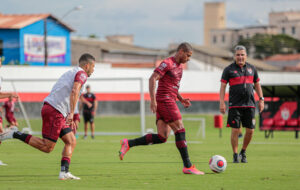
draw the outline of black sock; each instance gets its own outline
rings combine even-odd
[[[128,141],[129,147],[137,146],[141,145],[158,144],[166,142],[167,139],[163,138],[161,135],[157,134],[149,134],[145,135],[141,137],[134,139]]]
[[[61,171],[63,171],[67,173],[68,171],[69,173],[69,169],[70,159],[67,157],[63,157],[61,161]]]
[[[176,145],[181,155],[183,161],[184,167],[189,168],[192,166],[191,162],[189,158],[187,146],[185,135],[185,129],[181,129],[181,130],[176,131],[175,135]]]
[[[240,152],[240,154],[243,154],[247,151],[243,149],[242,149]]]
[[[13,138],[19,139],[20,140],[28,144],[29,141],[32,136],[33,135],[23,133],[19,131],[13,133]]]

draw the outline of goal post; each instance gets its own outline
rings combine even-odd
[[[105,131],[106,132],[99,131],[95,132],[95,135],[144,135],[146,127],[145,114],[145,98],[144,87],[145,89],[144,80],[142,77],[117,77],[115,78],[90,78],[87,80],[87,84],[93,84],[93,92],[97,93],[106,92],[114,93],[123,92],[134,92],[140,95],[138,102],[139,102],[140,131],[128,132],[124,131],[113,132]],[[23,79],[4,79],[3,82],[7,84],[8,90],[5,89],[5,91],[13,91],[17,93],[27,92],[31,93],[38,92],[45,92],[49,93],[57,79],[49,78],[29,78]],[[36,134],[40,133],[40,131],[32,131],[32,127],[29,120],[28,111],[31,111],[23,105],[21,97],[18,101],[20,106],[22,114],[26,123],[26,127],[31,133]],[[101,85],[106,82],[114,84],[111,85],[107,84],[105,85]]]

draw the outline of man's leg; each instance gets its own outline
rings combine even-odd
[[[0,136],[0,141],[13,138],[18,139],[41,151],[46,153],[50,153],[54,148],[56,144],[56,141],[52,141],[47,139],[42,139],[38,137],[33,136],[29,134],[23,133],[19,131],[17,131],[17,128],[11,128],[8,132],[2,133]]]
[[[231,142],[233,153],[233,161],[234,163],[238,163],[239,162],[238,160],[238,156],[237,151],[238,153],[238,138],[240,130],[239,128],[232,128],[231,135]]]
[[[91,129],[91,135],[92,139],[94,139],[95,131],[95,126],[94,121],[90,123]]]
[[[167,140],[168,136],[170,132],[170,128],[164,121],[160,120],[157,121],[157,126],[158,134],[147,134],[141,137],[134,139],[130,139],[132,140],[125,139],[121,140],[121,149],[119,153],[120,158],[122,161],[127,151],[132,147],[136,146],[154,144],[158,144],[165,143]]]
[[[246,150],[252,138],[254,131],[254,129],[246,128],[246,132],[244,137],[243,146],[241,151],[239,155],[242,163],[247,163],[246,152]]]
[[[67,130],[66,133],[61,138],[63,141],[65,145],[63,150],[62,153],[61,166],[61,170],[59,175],[59,179],[64,180],[70,179],[74,179],[79,180],[80,178],[73,175],[69,172],[69,167],[73,151],[76,146],[76,139],[73,132],[71,130]],[[65,128],[63,131],[66,130]]]
[[[84,139],[87,138],[88,127],[88,123],[86,120],[84,123],[84,138],[83,136]]]
[[[181,118],[180,120],[175,121],[168,124],[174,132],[175,134],[175,140],[176,146],[180,153],[183,163],[184,167],[183,169],[183,173],[187,174],[191,174],[204,175],[204,172],[200,171],[197,169],[195,167],[191,162],[189,158],[188,150],[187,145],[185,133],[185,129],[183,125]]]

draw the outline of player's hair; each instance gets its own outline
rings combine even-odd
[[[236,53],[236,51],[243,50],[246,52],[247,55],[247,51],[245,47],[246,46],[241,45],[237,45],[234,49],[234,53]]]
[[[87,53],[86,53],[82,55],[81,56],[79,59],[79,65],[82,66],[83,66],[89,63],[95,62],[95,58],[91,55]]]
[[[192,46],[188,43],[186,42],[184,42],[180,44],[177,48],[177,52],[181,50],[181,49],[185,52],[192,52],[193,50]]]
[[[86,85],[86,89],[90,88],[90,85]]]

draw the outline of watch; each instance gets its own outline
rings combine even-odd
[[[264,97],[261,97],[258,99],[264,101]]]

